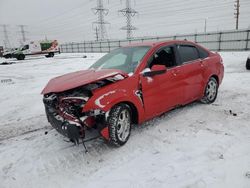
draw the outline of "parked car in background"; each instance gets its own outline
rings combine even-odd
[[[250,55],[249,55],[246,62],[246,69],[249,70],[250,70]]]
[[[129,138],[131,130],[131,124],[140,124],[163,113],[179,106],[185,105],[194,101],[200,101],[207,104],[213,103],[216,99],[219,86],[222,81],[224,73],[224,69],[221,56],[206,49],[195,43],[187,41],[169,41],[162,42],[134,44],[126,47],[119,48],[104,56],[91,66],[89,70],[83,70],[57,77],[49,81],[49,82],[42,92],[44,96],[43,100],[48,120],[55,129],[75,143],[80,139],[84,139],[86,130],[91,129],[95,129],[99,131],[100,135],[113,145],[117,146],[121,146],[125,144]]]
[[[0,57],[3,57],[3,50],[4,52],[3,46],[0,46]]]
[[[32,41],[22,46],[18,49],[14,51],[11,55],[11,57],[15,58],[18,60],[24,60],[26,56],[42,55],[43,54],[47,57],[54,57],[55,52],[56,53],[60,53],[59,46],[57,40],[52,40],[54,41],[45,40],[47,41]]]

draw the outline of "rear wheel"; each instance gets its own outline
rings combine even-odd
[[[248,57],[246,64],[246,69],[249,70],[250,70],[250,59]]]
[[[7,55],[2,56],[7,59],[10,58],[11,58],[11,54],[7,54]]]
[[[212,103],[216,100],[217,96],[218,88],[218,84],[217,80],[213,77],[211,77],[208,82],[206,86],[205,92],[203,98],[201,100],[202,103],[208,104]]]
[[[47,53],[49,54],[44,57],[50,58],[48,57],[54,57],[54,53],[53,52],[49,52],[51,53]]]
[[[108,120],[108,124],[110,140],[110,144],[114,145],[115,146],[121,146],[125,144],[129,138],[131,130],[131,111],[129,106],[125,104],[119,104],[111,109]]]
[[[54,57],[54,53],[52,52],[50,52],[49,55],[50,57]]]

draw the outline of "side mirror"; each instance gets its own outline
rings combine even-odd
[[[153,76],[162,74],[166,73],[167,69],[166,71],[166,66],[164,65],[153,65],[150,71],[146,72],[143,73],[143,76],[146,77],[153,77]]]

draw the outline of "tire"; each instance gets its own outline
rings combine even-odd
[[[3,57],[7,59],[11,58],[11,54],[8,54],[4,56]]]
[[[211,77],[208,82],[206,86],[203,98],[201,100],[202,103],[206,104],[210,104],[214,102],[216,100],[218,91],[218,84],[217,80],[213,77]]]
[[[50,58],[50,57],[54,57],[54,53],[53,52],[49,52],[47,56],[46,54],[45,57]]]
[[[24,54],[20,54],[17,56],[17,60],[24,60],[25,59],[25,55]]]
[[[246,69],[249,70],[250,70],[250,59],[247,59],[246,65]]]
[[[118,105],[117,105],[111,109],[107,122],[108,124],[109,134],[110,138],[109,143],[114,146],[118,147],[123,145],[128,141],[131,131],[131,122],[132,118],[131,115],[131,110],[129,106],[125,104],[120,104]]]
[[[49,53],[50,57],[54,57],[54,53],[52,52]]]

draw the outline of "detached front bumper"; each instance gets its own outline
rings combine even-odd
[[[105,130],[102,130],[107,127],[104,121],[106,117],[104,111],[97,109],[79,113],[79,110],[82,110],[82,106],[75,106],[76,103],[71,103],[67,101],[70,97],[62,99],[58,99],[57,95],[52,95],[46,96],[43,100],[48,121],[52,126],[54,128],[61,134],[68,138],[75,143],[79,143],[79,139],[85,139],[85,131],[93,128],[100,132],[103,137],[108,140],[109,136]],[[77,100],[75,102],[80,99],[72,96],[71,100]]]
[[[54,110],[49,108],[45,106],[46,115],[49,122],[52,126],[54,128],[61,134],[68,138],[72,141],[77,143],[79,142],[79,138],[84,135],[83,129],[81,129],[82,127],[80,123],[79,124],[75,122],[71,121],[65,119],[54,111]]]

